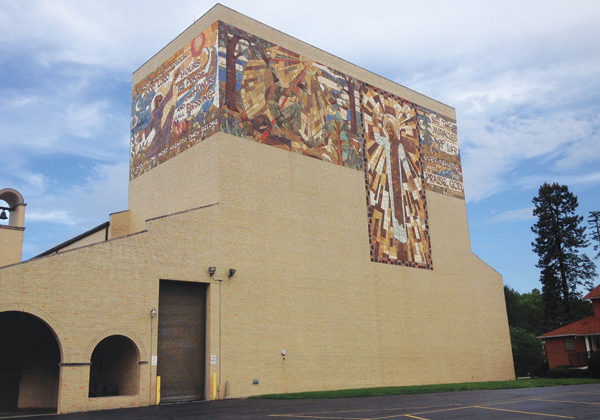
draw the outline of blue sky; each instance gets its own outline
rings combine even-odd
[[[504,276],[504,283],[523,293],[540,286],[535,254],[531,252],[532,198],[542,182],[566,183],[578,197],[582,216],[600,207],[600,1],[377,1],[266,1],[222,0],[222,4],[360,66],[456,108],[472,250]],[[0,0],[0,183],[0,188],[11,187],[21,191],[27,203],[23,258],[29,258],[107,220],[109,213],[127,209],[128,155],[131,73],[215,4],[201,0],[175,2],[130,0],[126,1]]]

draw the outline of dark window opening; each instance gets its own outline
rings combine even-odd
[[[566,337],[568,338],[564,338],[564,346],[566,351],[573,351],[576,349],[575,340],[573,337]]]

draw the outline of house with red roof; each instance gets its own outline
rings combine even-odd
[[[593,315],[563,326],[539,336],[543,341],[549,368],[560,366],[567,366],[578,367],[587,366],[588,359],[592,352],[600,349],[600,284],[584,297],[584,299],[591,299],[593,307]]]

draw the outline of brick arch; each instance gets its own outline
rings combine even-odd
[[[140,389],[140,365],[141,357],[139,344],[127,331],[119,333],[110,333],[102,338],[94,347],[89,357],[90,366],[88,396],[89,398],[134,395],[139,395]],[[96,342],[98,337],[95,337],[94,342]]]
[[[86,348],[86,351],[84,355],[86,361],[90,361],[94,350],[99,343],[106,338],[115,335],[123,336],[132,341],[137,348],[139,355],[139,361],[145,361],[146,351],[141,339],[138,335],[129,328],[125,327],[116,327],[114,328],[107,329],[95,335]]]
[[[47,325],[54,335],[58,345],[62,364],[70,361],[71,353],[70,349],[67,344],[67,337],[59,322],[51,315],[47,312],[33,305],[22,303],[4,303],[0,305],[0,312],[6,312],[10,311],[27,313],[38,318]]]

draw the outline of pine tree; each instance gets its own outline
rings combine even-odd
[[[575,213],[578,206],[577,197],[569,191],[568,187],[557,183],[549,184],[545,183],[539,188],[538,195],[531,200],[535,206],[533,213],[539,220],[530,228],[536,235],[535,240],[532,244],[533,249],[539,256],[537,267],[541,269],[540,277],[547,320],[552,316],[559,324],[572,321],[575,314],[572,310],[574,303],[580,300],[581,294],[578,290],[579,285],[589,290],[593,287],[592,280],[596,275],[595,264],[584,254],[580,254],[580,249],[589,245],[585,232],[586,228],[582,224],[584,218]]]
[[[591,232],[591,238],[594,242],[593,248],[597,253],[595,257],[596,258],[600,259],[600,211],[590,211],[588,218],[588,225]]]

